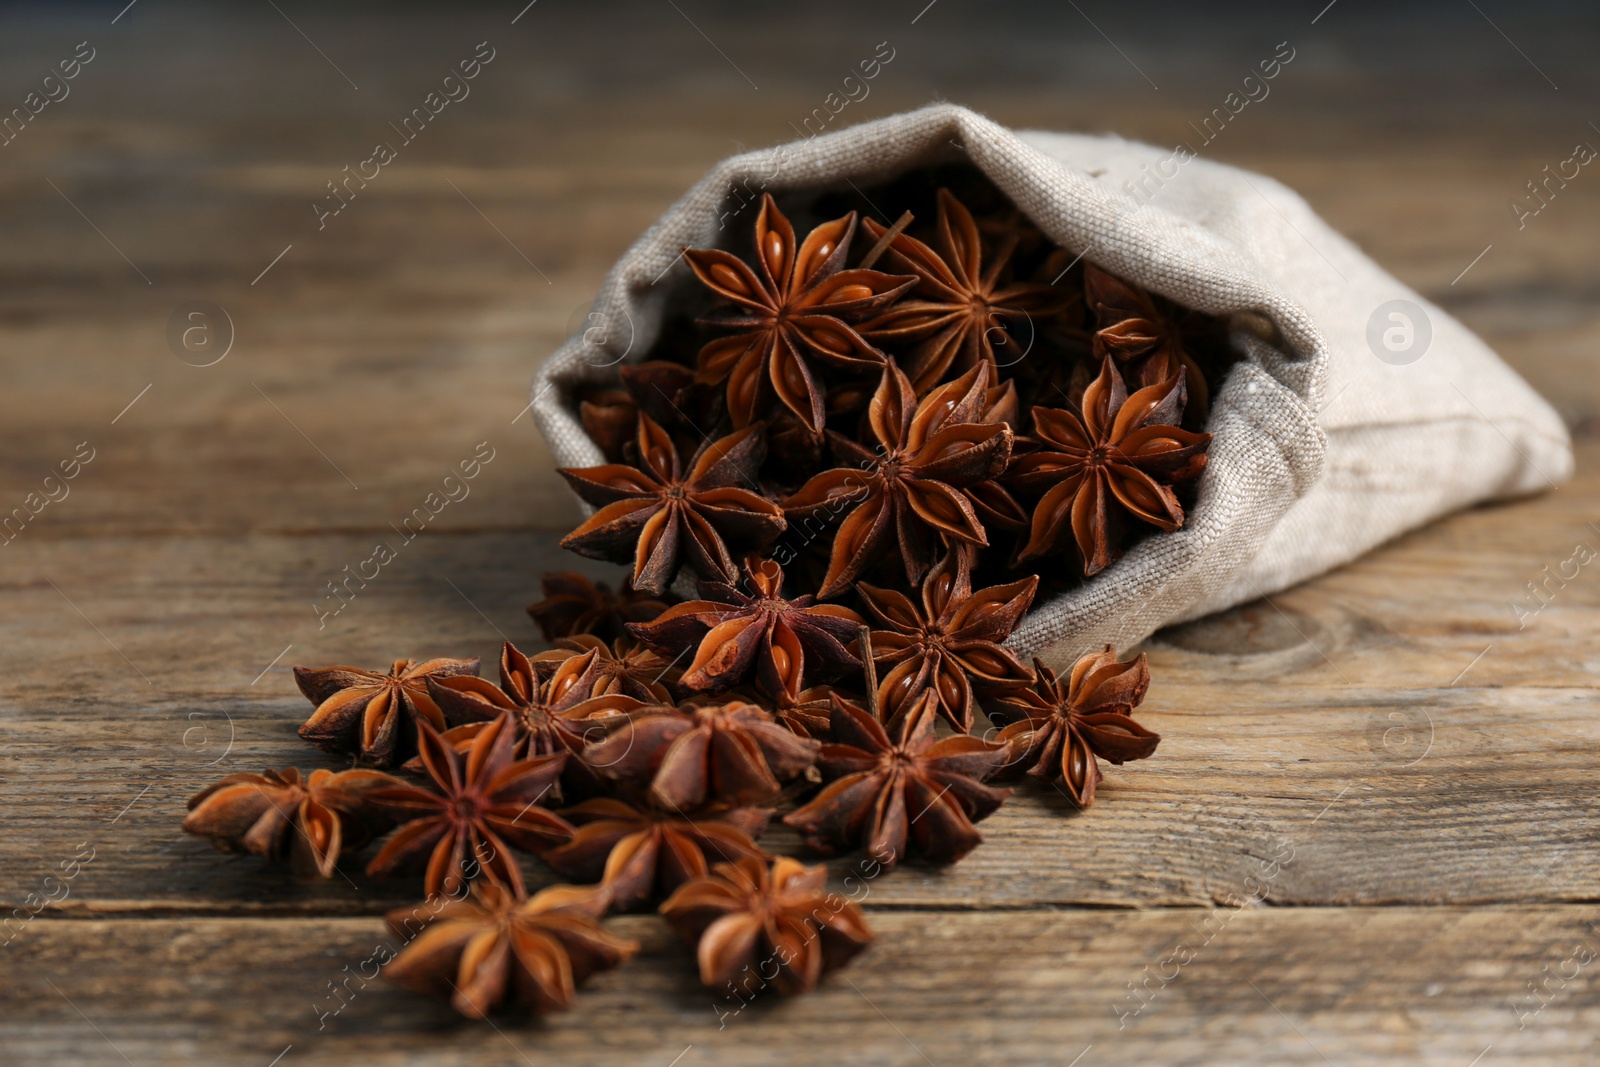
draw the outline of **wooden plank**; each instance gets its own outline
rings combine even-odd
[[[868,909],[879,943],[812,996],[785,1003],[742,1002],[697,986],[688,956],[652,916],[608,920],[615,931],[642,941],[643,953],[622,969],[593,979],[571,1012],[536,1023],[512,1016],[476,1024],[459,1020],[444,1006],[362,976],[392,935],[376,919],[73,921],[37,919],[0,953],[0,988],[28,1008],[8,1016],[6,1047],[15,1062],[92,1064],[267,1063],[290,1047],[284,1063],[399,1063],[726,1064],[1081,1064],[1349,1063],[1463,1067],[1492,1048],[1485,1062],[1593,1063],[1600,997],[1590,975],[1600,909],[1588,907],[1293,909],[1227,905],[1210,910],[945,912],[872,908]]]
[[[906,871],[885,881],[885,899],[926,904],[1202,904],[1235,887],[1263,840],[1284,835],[1317,859],[1282,879],[1273,898],[1290,904],[1587,900],[1600,872],[1588,843],[1599,833],[1588,758],[1600,737],[1591,709],[1590,641],[1600,614],[1600,585],[1575,579],[1519,631],[1509,602],[1573,537],[1595,539],[1584,523],[1598,465],[1591,444],[1580,484],[1525,503],[1475,510],[1403,539],[1352,566],[1262,603],[1160,635],[1151,644],[1156,683],[1142,717],[1166,738],[1156,759],[1110,770],[1100,804],[1084,816],[1069,815],[1060,799],[1025,791],[985,826],[987,844],[953,871]],[[32,889],[37,855],[90,839],[107,859],[68,904],[71,909],[265,908],[313,913],[371,911],[407,901],[407,882],[360,891],[346,881],[299,887],[248,860],[226,859],[177,831],[185,797],[229,770],[324,762],[292,733],[307,711],[287,675],[292,663],[386,663],[396,655],[475,654],[492,664],[501,636],[536,646],[535,630],[522,612],[544,567],[562,565],[549,533],[425,533],[321,631],[313,599],[344,564],[362,557],[371,534],[110,539],[18,538],[7,557],[28,577],[12,589],[19,611],[0,625],[0,637],[29,670],[4,682],[6,829],[0,840],[0,898],[15,902]],[[1531,547],[1526,530],[1549,531]]]

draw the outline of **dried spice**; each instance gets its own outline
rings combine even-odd
[[[605,686],[597,650],[556,649],[530,658],[508,642],[502,648],[499,686],[477,676],[452,678],[431,683],[430,694],[453,726],[450,737],[474,737],[482,725],[510,712],[519,733],[518,753],[534,756],[563,752],[579,753],[586,742],[587,719],[608,711],[616,715],[637,706],[637,700],[594,701],[597,694],[614,697],[626,696]]]
[[[560,647],[592,656],[582,676],[586,691],[591,698],[614,694],[622,694],[646,703],[672,704],[672,695],[666,682],[676,682],[671,663],[632,636],[622,636],[609,644],[591,634],[577,634],[556,642]]]
[[[449,901],[435,911],[426,906],[394,910],[386,918],[397,935],[410,943],[382,970],[387,978],[415,992],[448,1000],[459,1013],[476,1019],[513,1005],[537,1014],[566,1009],[572,1006],[575,989],[594,973],[613,969],[638,952],[638,943],[609,934],[598,922],[609,902],[603,889],[553,885],[530,898],[494,883],[479,883],[466,899]]]
[[[1156,298],[1087,263],[1084,280],[1088,306],[1094,311],[1098,325],[1092,344],[1097,361],[1109,355],[1134,389],[1160,384],[1182,371],[1189,401],[1203,416],[1209,409],[1209,389],[1202,369],[1186,348],[1181,311],[1158,304]]]
[[[590,389],[580,391],[578,404],[580,420],[585,432],[596,444],[607,459],[614,462],[624,461],[634,433],[639,409],[628,392],[620,389]]]
[[[538,625],[546,641],[552,641],[578,634],[591,634],[606,641],[627,635],[626,624],[633,622],[648,622],[667,609],[668,604],[653,594],[639,592],[624,580],[619,591],[613,592],[607,583],[593,581],[578,572],[545,573],[542,579],[543,599],[527,607],[528,614]],[[638,424],[630,421],[629,432],[631,437]]]
[[[297,768],[230,775],[189,798],[183,830],[209,839],[220,851],[252,853],[278,863],[287,859],[296,874],[330,877],[344,849],[355,850],[394,824],[367,800],[373,790],[400,784],[395,778],[377,771],[355,769],[337,773],[324,769],[313,770],[305,779]]]
[[[520,760],[515,758],[516,734],[512,717],[506,713],[482,730],[464,753],[457,752],[428,725],[420,728],[420,756],[429,781],[429,789],[399,784],[372,792],[371,797],[401,824],[368,866],[368,874],[381,877],[401,870],[425,869],[424,889],[429,896],[456,892],[464,881],[482,874],[521,893],[525,887],[512,847],[535,853],[568,840],[574,831],[565,820],[538,805],[553,789],[567,756],[563,753]]]
[[[333,753],[357,755],[381,766],[398,764],[416,751],[416,728],[421,721],[441,730],[445,725],[442,713],[428,693],[428,680],[477,675],[479,660],[434,659],[425,661],[395,660],[387,675],[343,665],[317,669],[294,667],[294,675],[301,692],[317,707],[298,731],[301,737]]]
[[[1027,666],[1000,644],[1021,620],[1031,602],[1039,580],[1033,576],[1002,586],[972,591],[968,553],[954,549],[925,576],[921,588],[921,608],[903,593],[861,583],[857,589],[871,612],[889,629],[872,632],[871,641],[875,662],[890,669],[883,680],[883,713],[891,725],[927,690],[934,695],[938,714],[963,734],[970,731],[975,711],[974,684],[988,693],[1031,684],[1034,676]]]
[[[938,190],[937,250],[903,232],[893,237],[883,261],[895,269],[916,275],[919,280],[909,296],[861,326],[862,333],[872,341],[909,349],[906,369],[920,395],[945,378],[952,369],[959,373],[984,362],[997,373],[1000,366],[1018,363],[1027,356],[1032,337],[1013,335],[1018,326],[1059,313],[1072,299],[1068,292],[1051,286],[1008,280],[1008,268],[1023,232],[1009,226],[999,248],[985,261],[979,229],[970,212],[946,189]],[[868,218],[864,223],[875,240],[884,237],[890,230]]]
[[[815,596],[783,597],[784,570],[775,561],[752,559],[746,562],[746,591],[726,583],[700,582],[701,600],[685,602],[667,610],[653,622],[633,625],[632,632],[667,655],[679,657],[692,648],[695,652],[679,683],[692,691],[722,690],[752,677],[766,695],[798,695],[807,680],[823,681],[860,664],[844,643],[854,637],[864,622],[857,613],[843,606],[817,603]]]
[[[827,740],[831,735],[831,717],[832,699],[837,690],[830,686],[816,686],[792,695],[782,694],[772,700],[772,713],[777,721],[799,736]]]
[[[1064,684],[1053,671],[1036,662],[1038,681],[1032,688],[1005,694],[988,706],[997,722],[1009,723],[996,739],[1010,747],[1013,755],[1007,773],[1025,773],[1039,779],[1058,782],[1080,809],[1091,805],[1102,776],[1095,757],[1117,764],[1153,756],[1161,737],[1135,721],[1130,714],[1144,699],[1150,680],[1145,654],[1127,662],[1119,662],[1112,648],[1079,658]]]
[[[763,197],[748,264],[727,251],[686,249],[691,270],[719,303],[670,291],[647,359],[577,386],[569,398],[606,463],[560,472],[597,512],[561,542],[567,549],[629,568],[617,589],[574,572],[546,574],[530,616],[554,648],[531,655],[505,644],[497,683],[477,676],[477,660],[397,661],[387,675],[345,666],[295,672],[316,708],[300,733],[326,749],[413,773],[411,782],[368,769],[231,775],[193,797],[184,827],[226,851],[250,851],[326,877],[344,854],[393,829],[366,869],[373,876],[421,869],[429,901],[388,918],[409,945],[386,969],[402,985],[449,999],[462,1014],[565,1009],[585,976],[619,964],[638,948],[599,926],[603,913],[655,903],[696,952],[702,981],[742,998],[765,987],[802,994],[873,941],[860,910],[826,889],[826,870],[768,854],[756,841],[778,810],[809,848],[825,853],[865,848],[879,871],[907,859],[954,863],[983,840],[976,826],[1009,796],[993,779],[1030,776],[1088,808],[1101,778],[1100,764],[1150,757],[1161,738],[1132,718],[1150,683],[1144,656],[1122,663],[1111,649],[1082,658],[1065,677],[1024,663],[1005,647],[1036,597],[1054,596],[1109,566],[1139,538],[1180,528],[1207,455],[1206,401],[1230,363],[1226,325],[1123,282],[1053,243],[998,191],[958,166],[922,169],[884,186],[793,201],[822,222],[801,243],[771,197]],[[529,852],[572,882],[527,897],[518,852]],[[664,592],[685,567],[700,578],[698,599],[675,606]],[[890,228],[869,221],[858,248],[855,212],[870,204],[902,211]],[[999,727],[997,739],[969,735],[981,710]]]
[[[965,735],[936,740],[937,695],[928,690],[907,710],[892,733],[871,712],[834,698],[832,725],[834,743],[823,746],[817,763],[828,785],[809,803],[782,820],[799,832],[807,845],[826,855],[862,847],[878,862],[891,867],[910,854],[937,863],[954,863],[983,840],[973,825],[998,809],[1010,792],[982,784],[1005,765],[1009,757],[1008,746]]]
[[[564,810],[561,814],[578,827],[571,841],[543,854],[542,860],[560,875],[581,882],[600,882],[611,891],[615,908],[626,911],[667,895],[687,881],[707,874],[712,863],[750,858],[765,859],[767,854],[753,841],[765,828],[770,812],[763,809],[710,810],[689,815],[634,805],[614,798],[597,798]]]
[[[918,403],[909,378],[895,366],[887,366],[869,407],[868,420],[877,449],[868,448],[834,433],[829,441],[844,466],[818,474],[783,504],[791,522],[803,525],[849,509],[833,541],[828,573],[817,594],[826,598],[844,590],[876,556],[897,542],[908,583],[918,582],[948,541],[987,546],[987,535],[962,488],[997,477],[1007,467],[1014,435],[1005,424],[975,422],[988,388],[988,366],[982,363],[960,379],[934,390]]]
[[[824,427],[824,393],[810,361],[858,371],[878,371],[886,358],[850,326],[876,311],[910,287],[914,280],[867,269],[844,269],[856,226],[855,213],[817,226],[797,248],[795,231],[769,194],[764,194],[754,233],[756,270],[725,250],[689,250],[685,257],[703,284],[735,307],[705,320],[714,329],[735,331],[708,343],[698,355],[699,381],[726,382],[727,406],[736,428],[760,421],[772,395],[817,433]]]
[[[813,991],[824,973],[843,967],[875,938],[855,904],[826,890],[827,870],[822,866],[807,867],[793,859],[779,857],[769,865],[755,858],[715,865],[710,874],[682,885],[660,908],[660,912],[696,951],[702,983],[711,988],[746,988],[752,979],[770,985],[780,995],[789,996]]]
[[[820,743],[798,736],[756,705],[733,700],[723,704],[687,705],[681,709],[646,709],[631,715],[626,723],[612,728],[608,738],[587,748],[583,760],[599,774],[628,791],[646,792],[652,806],[683,812],[711,803],[748,808],[775,800],[782,784],[806,771],[815,760]]]
[[[750,481],[764,454],[763,424],[755,423],[702,447],[685,471],[676,445],[659,425],[641,413],[637,430],[640,465],[609,464],[590,468],[560,470],[580,497],[600,510],[562,540],[562,546],[590,558],[634,563],[630,584],[636,589],[660,595],[675,576],[682,558],[704,577],[736,581],[737,567],[727,541],[737,548],[759,548],[771,542],[786,526],[781,508],[737,483]]]
[[[1047,556],[1073,542],[1082,556],[1085,576],[1098,573],[1121,556],[1131,522],[1141,522],[1162,530],[1177,530],[1184,521],[1184,510],[1171,486],[1196,477],[1205,466],[1211,435],[1179,429],[1185,392],[1181,374],[1129,394],[1112,360],[1107,357],[1098,378],[1086,389],[1079,412],[1035,406],[1032,413],[1038,448],[1020,457],[1006,476],[1019,491],[1043,494],[1034,511],[1029,540],[1020,558],[1026,560]]]

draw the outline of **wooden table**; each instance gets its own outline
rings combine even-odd
[[[1585,172],[1520,229],[1506,202],[1594,130],[1593,12],[1498,3],[1381,14],[1353,2],[1195,16],[1178,7],[893,5],[744,11],[707,2],[328,11],[300,2],[222,11],[150,0],[58,11],[7,9],[0,39],[0,103],[8,110],[85,40],[95,56],[0,154],[0,512],[21,506],[63,459],[94,456],[1,550],[0,900],[14,917],[0,955],[0,1062],[24,1064],[939,1064],[1592,1064],[1597,1056],[1596,670],[1600,580],[1589,565],[1521,626],[1510,604],[1580,544],[1600,547],[1600,377],[1595,374],[1600,178]],[[983,826],[986,844],[953,870],[903,869],[872,881],[866,906],[881,943],[810,998],[726,1014],[654,917],[612,920],[645,946],[636,962],[592,982],[571,1014],[475,1025],[386,983],[352,978],[386,936],[380,913],[414,898],[409,882],[299,881],[180,833],[185,798],[222,773],[322,760],[294,736],[306,710],[289,666],[496,652],[502,639],[538,644],[524,610],[576,513],[523,409],[533,365],[577,324],[608,263],[707,166],[725,153],[779,141],[885,39],[896,56],[841,123],[953,98],[1010,123],[1174,141],[1286,37],[1298,58],[1211,154],[1280,177],[1401,277],[1481,331],[1576,427],[1578,477],[1554,493],[1449,518],[1301,588],[1152,638],[1147,723],[1165,735],[1158,758],[1111,771],[1087,816],[1025,793]],[[320,230],[312,203],[483,40],[495,51],[466,99],[452,104]],[[494,453],[480,477],[339,614],[318,620],[328,590],[483,441]],[[198,300],[224,308],[234,341],[221,361],[169,346],[169,324],[228,332],[222,318],[189,320]]]

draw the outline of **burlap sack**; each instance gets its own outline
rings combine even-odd
[[[959,106],[937,105],[782,147],[726,159],[678,201],[621,258],[603,284],[586,328],[545,361],[533,381],[533,412],[560,466],[586,466],[603,460],[576,420],[573,385],[610,380],[617,362],[647,358],[668,296],[689,273],[680,251],[725,241],[724,218],[764,191],[865,186],[931,163],[970,160],[1054,241],[1104,269],[1196,310],[1227,318],[1242,361],[1232,368],[1214,401],[1208,429],[1215,435],[1195,506],[1181,531],[1153,535],[1077,590],[1035,607],[1009,644],[1058,668],[1085,650],[1109,644],[1123,650],[1162,627],[1269,594],[1349,561],[1395,535],[1475,502],[1533,492],[1569,476],[1572,464],[1569,438],[1556,413],[1468,329],[1392,277],[1315,215],[1300,197],[1271,178],[1114,137],[1011,131]]]

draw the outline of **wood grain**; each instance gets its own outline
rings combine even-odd
[[[1585,137],[1600,74],[1586,53],[1600,16],[1571,4],[1527,5],[1504,36],[1467,4],[1300,12],[1249,3],[1225,20],[1173,5],[951,5],[805,5],[723,9],[714,4],[535,5],[514,26],[499,7],[222,9],[173,1],[124,12],[8,9],[0,39],[0,99],[17,102],[67,42],[91,38],[100,55],[0,161],[0,513],[8,513],[83,441],[96,457],[0,554],[0,913],[29,912],[82,843],[95,858],[0,949],[0,1063],[280,1063],[1003,1064],[1592,1064],[1599,1020],[1590,965],[1569,962],[1595,935],[1600,819],[1593,801],[1600,583],[1587,568],[1532,615],[1512,606],[1579,542],[1600,546],[1599,203],[1587,172],[1520,229],[1506,202]],[[328,765],[293,736],[306,711],[287,668],[420,654],[495,656],[501,640],[538,645],[524,610],[544,569],[577,565],[554,545],[578,513],[522,409],[534,364],[579,323],[609,263],[707,167],[730,152],[781,141],[881,39],[897,53],[847,123],[952,98],[1014,126],[1094,130],[1174,144],[1285,37],[1298,58],[1205,155],[1279,177],[1398,276],[1478,331],[1559,408],[1578,436],[1578,477],[1553,493],[1456,515],[1294,590],[1151,638],[1152,691],[1141,717],[1165,736],[1156,759],[1112,769],[1092,811],[1025,789],[983,826],[986,844],[953,870],[908,867],[873,880],[866,903],[881,943],[809,1001],[747,1008],[724,1027],[681,952],[650,917],[613,920],[646,948],[628,970],[601,977],[567,1017],[478,1027],[376,981],[318,1031],[328,987],[385,935],[377,914],[413,900],[414,886],[341,877],[310,884],[215,851],[177,830],[185,797],[217,775],[269,765]],[[321,232],[309,204],[458,58],[488,38],[498,53],[472,90]],[[322,621],[327,589],[483,442],[496,458],[348,607]],[[199,298],[226,308],[236,343],[214,367],[189,366],[168,349],[168,318]],[[1175,979],[1152,979],[1180,947],[1199,945]],[[1130,1019],[1129,982],[1160,992]]]
[[[1600,909],[1585,907],[1302,909],[1254,907],[1138,912],[1024,910],[975,913],[872,908],[868,912],[880,942],[808,999],[748,1004],[697,986],[690,959],[661,923],[646,917],[608,920],[612,930],[643,942],[643,953],[621,970],[594,978],[571,1012],[535,1022],[506,1015],[492,1026],[467,1024],[441,1005],[361,975],[392,935],[378,920],[168,919],[35,923],[0,953],[0,983],[30,1007],[8,1021],[7,1052],[22,1061],[96,1064],[267,1063],[292,1045],[285,1062],[399,1064],[545,1063],[746,1065],[1068,1064],[1081,1055],[1083,1064],[1348,1063],[1464,1067],[1491,1046],[1500,1061],[1576,1065],[1593,1063],[1600,997],[1582,959],[1599,948]]]

